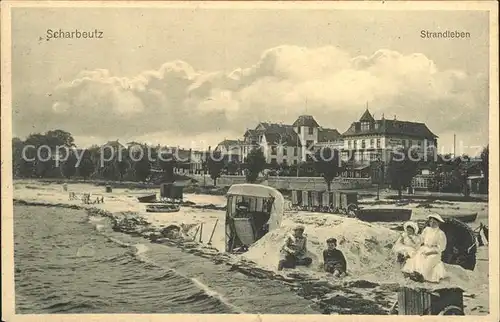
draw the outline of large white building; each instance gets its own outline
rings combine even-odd
[[[253,129],[248,129],[244,134],[242,140],[225,140],[217,145],[216,149],[227,155],[231,155],[235,159],[243,161],[251,150],[256,147],[262,147],[267,163],[287,164],[290,165],[299,163],[307,159],[307,155],[315,152],[320,148],[325,146],[336,149],[341,149],[343,145],[342,137],[336,129],[322,128],[311,115],[301,115],[292,125],[286,124],[261,122]],[[238,158],[234,157],[238,154]]]
[[[388,120],[383,117],[379,120],[375,120],[367,109],[362,116],[357,122],[353,122],[347,131],[342,134],[344,140],[343,153],[344,159],[351,155],[353,160],[361,162],[368,162],[378,160],[389,161],[392,153],[399,148],[411,148],[421,156],[426,152],[433,153],[434,149],[437,149],[437,136],[423,123],[395,120]]]

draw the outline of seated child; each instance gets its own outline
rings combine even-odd
[[[324,266],[324,270],[329,273],[332,273],[335,277],[339,277],[345,275],[347,266],[346,260],[343,254],[340,250],[336,249],[337,244],[337,240],[334,238],[330,238],[326,241],[327,245],[327,249],[323,250]]]
[[[404,232],[400,236],[396,242],[393,247],[393,251],[397,256],[397,260],[402,266],[406,261],[407,259],[414,256],[416,252],[416,249],[420,246],[421,242],[421,238],[418,234],[419,227],[418,227],[417,223],[409,221],[404,224]]]

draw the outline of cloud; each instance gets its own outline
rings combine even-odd
[[[313,114],[321,125],[337,128],[342,132],[361,115],[367,102],[378,118],[384,113],[386,117],[426,122],[434,133],[460,131],[467,132],[487,128],[488,116],[488,78],[484,75],[472,75],[462,70],[441,70],[431,59],[420,53],[404,54],[386,49],[378,50],[371,55],[354,57],[335,47],[306,48],[295,46],[279,46],[265,51],[253,66],[244,66],[227,73],[220,71],[201,71],[183,61],[166,62],[157,70],[147,70],[133,77],[121,77],[106,70],[83,71],[72,80],[60,84],[54,91],[51,104],[44,112],[50,114],[46,118],[66,125],[66,129],[78,136],[91,135],[118,137],[146,136],[150,133],[169,133],[174,137],[208,135],[212,136],[219,132],[241,136],[246,128],[255,126],[256,122],[266,120],[292,122],[301,114]]]

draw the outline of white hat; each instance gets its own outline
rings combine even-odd
[[[412,227],[416,234],[417,233],[419,232],[419,227],[417,223],[410,221],[406,222],[403,226],[405,232],[406,231],[408,227]]]
[[[440,222],[443,223],[445,222],[443,218],[438,214],[432,214],[430,215],[426,218],[431,219],[431,218],[435,219]]]

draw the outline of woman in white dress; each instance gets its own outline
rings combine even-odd
[[[404,231],[400,236],[396,242],[393,247],[393,252],[397,255],[397,259],[399,263],[404,263],[409,258],[414,256],[418,247],[421,245],[421,239],[419,235],[418,236],[419,228],[415,222],[409,221],[403,225]]]
[[[408,259],[402,270],[406,274],[418,280],[423,280],[437,283],[446,276],[446,271],[443,263],[441,259],[442,253],[445,250],[447,241],[445,233],[439,228],[439,224],[444,222],[440,215],[435,214],[428,216],[429,222],[429,226],[424,229],[421,234],[422,244],[417,250],[415,256]]]

